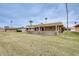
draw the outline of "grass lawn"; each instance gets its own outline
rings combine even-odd
[[[73,55],[73,56],[78,55],[79,57],[79,33],[75,33],[67,32],[69,33],[66,32],[60,35],[56,36],[47,36],[37,35],[31,34],[21,33],[13,32],[15,33],[11,32],[0,32],[0,55],[4,56],[8,55],[6,56],[19,56],[17,55],[21,56],[19,55],[24,56],[34,56],[32,55],[37,56],[43,56],[41,55],[46,56],[46,55],[49,56],[60,56],[60,55],[64,56],[68,56]]]

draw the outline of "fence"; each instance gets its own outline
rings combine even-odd
[[[27,31],[27,33],[31,34],[35,34],[44,35],[57,35],[61,33],[54,31]]]

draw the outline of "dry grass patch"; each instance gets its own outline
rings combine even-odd
[[[71,32],[68,33],[66,32],[60,35],[56,36],[46,36],[36,35],[23,33],[11,32],[1,32],[0,35],[0,55],[11,55],[16,56],[17,55],[26,56],[30,55],[31,56],[32,55],[37,56],[41,55],[39,56],[46,55],[52,56],[56,55],[54,56],[59,55],[57,56],[62,55],[66,55],[64,56],[69,55],[67,56],[72,55],[79,55],[79,38],[78,34],[79,36],[78,32],[76,36],[76,33],[69,33]]]

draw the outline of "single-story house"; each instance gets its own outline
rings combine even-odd
[[[17,29],[15,28],[7,28],[6,27],[5,32],[17,32]]]
[[[16,28],[5,28],[5,32],[25,32],[26,30],[26,28],[20,27]]]
[[[74,27],[76,32],[79,32],[79,24],[76,24]]]
[[[55,23],[51,23],[43,24],[33,25],[29,25],[26,27],[26,31],[32,33],[33,33],[46,34],[51,35],[59,33],[62,33],[64,31],[64,27],[62,23],[63,22],[59,22]]]
[[[4,32],[4,29],[2,28],[0,28],[0,32]]]

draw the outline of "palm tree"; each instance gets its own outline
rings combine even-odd
[[[48,20],[47,16],[45,19],[45,23],[47,23],[47,18]]]
[[[33,22],[33,21],[31,19],[29,22],[31,26]]]

